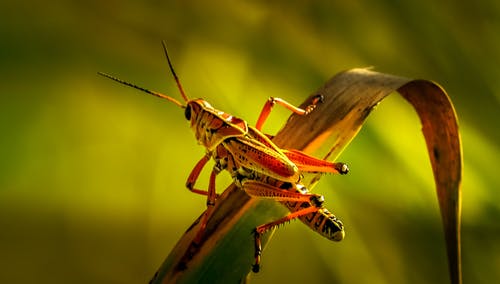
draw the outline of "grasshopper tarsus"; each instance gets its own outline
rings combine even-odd
[[[323,103],[324,101],[324,96],[321,94],[315,94],[317,95],[313,96],[312,100],[312,104],[315,105],[319,103]]]

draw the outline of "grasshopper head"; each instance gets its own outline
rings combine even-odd
[[[185,117],[189,122],[192,118],[197,117],[197,116],[201,111],[205,110],[209,110],[211,111],[215,109],[206,101],[202,99],[194,99],[196,100],[191,100],[187,102],[185,109]]]

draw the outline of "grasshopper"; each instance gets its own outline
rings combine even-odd
[[[315,96],[310,105],[303,109],[296,107],[282,99],[272,97],[267,100],[259,116],[255,127],[251,126],[244,120],[214,108],[206,101],[202,99],[189,99],[185,93],[172,65],[164,42],[162,42],[165,55],[172,75],[176,83],[184,103],[164,94],[146,89],[104,73],[98,72],[98,74],[120,83],[167,100],[184,109],[184,115],[195,135],[196,141],[206,149],[206,153],[195,165],[186,182],[186,186],[190,191],[207,197],[207,207],[195,239],[195,243],[201,241],[208,218],[211,214],[218,196],[215,186],[216,176],[225,169],[229,172],[238,186],[251,196],[265,198],[272,198],[284,204],[292,212],[287,216],[274,222],[258,226],[255,230],[255,263],[252,270],[257,272],[259,268],[261,249],[260,241],[261,235],[270,229],[290,220],[298,218],[311,228],[328,238],[337,241],[343,240],[344,234],[343,225],[337,218],[322,206],[323,196],[312,194],[300,183],[301,175],[306,172],[319,173],[336,173],[345,174],[349,171],[347,165],[340,163],[333,163],[316,158],[297,150],[281,149],[271,141],[270,136],[262,133],[261,130],[274,105],[278,104],[299,115],[308,115],[322,100],[322,96]],[[202,170],[211,158],[215,161],[209,179],[208,190],[199,189],[194,186]]]

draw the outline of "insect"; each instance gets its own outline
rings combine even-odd
[[[217,197],[215,185],[216,177],[220,172],[227,170],[237,185],[251,196],[263,198],[272,198],[282,203],[292,212],[280,220],[259,226],[255,230],[255,262],[253,269],[256,273],[259,269],[261,249],[260,240],[262,234],[274,227],[292,219],[298,218],[312,229],[332,240],[338,241],[342,240],[344,233],[342,222],[322,206],[324,197],[309,192],[300,182],[302,173],[310,172],[315,173],[336,173],[345,174],[349,171],[347,165],[340,163],[333,163],[316,158],[297,150],[282,149],[275,145],[267,135],[263,134],[261,130],[274,105],[278,104],[299,115],[308,115],[322,100],[321,96],[314,97],[309,106],[304,109],[298,108],[279,98],[270,98],[265,104],[259,116],[255,127],[249,126],[246,121],[214,108],[206,101],[202,99],[189,99],[185,93],[172,65],[164,42],[162,42],[165,55],[171,72],[184,102],[182,103],[172,97],[140,87],[104,73],[98,72],[100,75],[155,96],[165,99],[184,109],[184,116],[189,122],[198,143],[205,147],[207,153],[196,163],[187,180],[186,186],[190,191],[207,197],[207,207],[194,242],[201,240],[206,227],[207,221],[213,210]],[[215,163],[209,177],[208,190],[199,189],[194,186],[202,170],[211,158]]]

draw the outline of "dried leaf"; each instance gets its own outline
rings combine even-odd
[[[367,116],[382,99],[395,91],[399,92],[415,109],[421,120],[434,175],[438,199],[444,228],[447,247],[451,282],[461,284],[460,232],[460,186],[462,170],[461,148],[456,115],[447,94],[437,84],[423,80],[414,80],[375,72],[364,69],[352,69],[335,76],[311,96],[322,94],[325,99],[309,116],[292,115],[284,127],[276,136],[273,141],[282,148],[291,148],[322,155],[329,159],[334,160],[359,131]],[[282,217],[286,212],[281,206],[271,200],[251,199],[242,191],[232,185],[226,190],[218,201],[213,214],[208,222],[205,237],[199,245],[192,242],[199,227],[199,219],[192,225],[171,252],[153,279],[152,283],[240,282],[244,280],[252,265],[254,252],[252,231],[256,226]],[[318,176],[310,176],[304,182],[311,187],[319,180]]]

